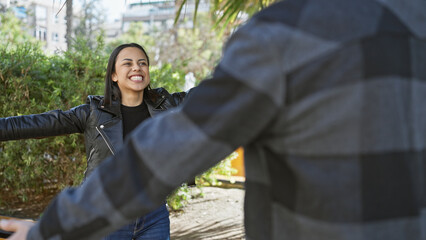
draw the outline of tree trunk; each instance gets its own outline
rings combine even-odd
[[[65,35],[67,45],[67,49],[70,49],[71,45],[72,32],[73,10],[73,0],[67,0],[66,3],[66,37]]]

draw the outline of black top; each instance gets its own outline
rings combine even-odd
[[[134,129],[142,122],[150,117],[149,111],[147,106],[144,101],[138,106],[132,107],[121,105],[121,110],[123,122],[123,139]]]

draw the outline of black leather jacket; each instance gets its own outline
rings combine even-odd
[[[109,106],[104,106],[102,96],[88,96],[86,104],[75,107],[67,111],[55,110],[40,114],[0,118],[0,141],[34,138],[40,138],[75,133],[84,133],[87,161],[87,165],[86,176],[104,159],[114,154],[123,144],[123,133],[122,118],[120,110],[120,104],[117,100]],[[144,96],[144,100],[152,117],[168,109],[178,106],[184,99],[187,93],[183,92],[170,94],[164,88],[150,89],[150,97]]]

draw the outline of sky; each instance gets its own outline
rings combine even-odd
[[[120,18],[125,9],[125,4],[126,0],[99,0],[102,5],[102,6],[106,11],[105,15],[107,18],[107,22],[112,22],[116,19]],[[80,8],[82,4],[82,0],[74,0],[72,4],[77,4],[79,8]]]
[[[115,19],[117,19],[121,17],[121,15],[125,8],[125,0],[99,0],[101,1],[103,6],[106,10],[107,21],[110,22],[111,22]]]

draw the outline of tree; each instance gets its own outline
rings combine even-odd
[[[7,10],[4,12],[0,13],[0,42],[7,47],[14,48],[22,44],[27,43],[31,43],[36,44],[36,39],[27,33],[27,26],[21,20],[17,18],[11,10]],[[1,68],[0,71],[1,73]]]
[[[105,19],[104,11],[101,7],[100,0],[82,0],[82,8],[83,10],[81,15],[78,20],[79,24],[75,27],[75,34],[76,38],[82,38],[87,41],[88,47],[92,49],[96,47],[96,39],[98,36],[103,34],[102,28],[101,26]]]

